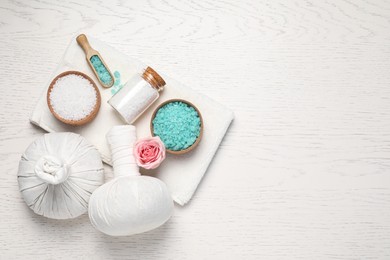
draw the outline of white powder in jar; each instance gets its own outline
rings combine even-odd
[[[89,80],[79,75],[74,74],[70,74],[59,78],[55,83],[49,95],[50,102],[54,112],[64,119],[69,120],[77,121],[85,118],[91,114],[95,107],[97,102],[97,94],[95,89]]]
[[[124,87],[111,98],[108,102],[114,109],[118,111],[121,116],[127,124],[132,124],[146,109],[156,101],[159,96],[158,91],[151,86],[148,82],[143,79],[140,75],[136,75],[128,81]]]

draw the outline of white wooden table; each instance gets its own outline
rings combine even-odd
[[[52,258],[75,259],[106,259],[115,258],[138,259],[390,259],[390,2],[378,0],[278,1],[270,0],[128,1],[39,1],[0,0],[0,155],[1,164],[0,187],[0,259],[45,259]],[[54,221],[35,215],[25,204],[18,190],[16,175],[20,156],[30,142],[42,135],[43,131],[31,125],[28,118],[43,90],[44,85],[71,38],[79,32],[89,33],[188,85],[231,107],[235,112],[236,118],[191,203],[184,208],[176,207],[174,216],[166,225],[152,232],[125,238],[110,238],[95,231],[86,216],[70,221]],[[107,166],[107,176],[113,173]]]

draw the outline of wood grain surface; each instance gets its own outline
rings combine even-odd
[[[0,0],[0,157],[2,169],[0,176],[0,259],[390,259],[390,2],[382,0],[290,0],[226,0],[172,1],[160,0],[138,1],[98,1]],[[31,125],[28,118],[71,37],[83,32],[91,34],[122,51],[147,63],[154,68],[231,107],[236,118],[192,201],[184,208],[176,206],[174,215],[166,225],[154,231],[130,237],[112,238],[99,233],[90,224],[87,216],[68,221],[56,221],[37,216],[26,206],[19,192],[16,177],[19,158],[30,142],[42,135],[43,131]],[[106,175],[109,179],[113,172],[106,166]]]

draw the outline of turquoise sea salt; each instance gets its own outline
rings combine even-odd
[[[102,62],[98,55],[93,55],[90,59],[91,63],[99,76],[99,78],[103,84],[107,85],[111,85],[110,84],[112,81],[113,80],[109,72]]]
[[[117,93],[123,86],[123,84],[121,84],[121,75],[119,71],[114,71],[114,73],[113,74],[115,79],[113,87],[111,89],[111,94],[113,95]]]
[[[193,145],[200,134],[201,128],[201,121],[198,112],[191,106],[183,102],[178,101],[172,102],[165,105],[158,110],[152,123],[154,135],[159,136],[167,149],[175,151],[179,151],[184,150]]]

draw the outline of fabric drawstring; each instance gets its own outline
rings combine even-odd
[[[45,155],[40,158],[36,163],[35,168],[35,172],[38,177],[47,183],[49,183],[55,185],[59,184],[65,181],[68,177],[70,172],[69,167],[68,165],[64,164],[63,164],[61,160],[54,156],[49,155]]]

